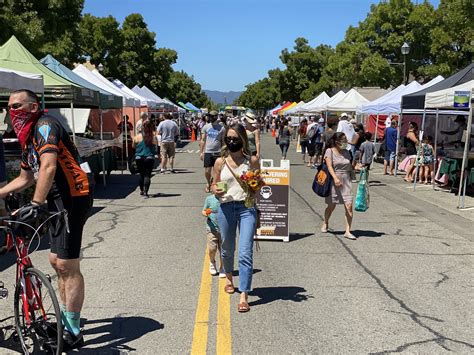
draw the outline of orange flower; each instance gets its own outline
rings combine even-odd
[[[257,180],[253,179],[249,181],[249,185],[250,187],[255,188],[259,185],[258,184]]]
[[[206,210],[205,208],[205,213],[208,217],[212,212],[212,209],[211,208],[207,208]]]
[[[247,176],[249,179],[253,179],[254,177],[254,172],[250,171],[247,172]]]

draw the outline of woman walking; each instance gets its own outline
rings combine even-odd
[[[288,124],[288,120],[286,118],[282,118],[284,119],[281,119],[279,127],[277,136],[279,141],[279,145],[282,153],[282,160],[286,160],[287,152],[289,148],[290,142],[290,138],[292,133],[292,129],[290,128]]]
[[[220,200],[218,219],[222,240],[222,258],[227,281],[224,289],[226,293],[231,294],[235,292],[232,274],[234,266],[234,256],[236,240],[236,231],[239,227],[239,251],[238,256],[240,301],[238,305],[238,312],[246,312],[250,310],[248,302],[248,294],[251,290],[253,270],[253,241],[256,225],[256,208],[245,206],[246,193],[240,184],[238,178],[243,173],[252,169],[259,169],[259,160],[254,156],[250,156],[247,134],[245,128],[239,124],[233,124],[226,129],[225,144],[221,158],[217,159],[214,168],[214,182],[211,186],[213,192]]]
[[[351,178],[352,167],[351,160],[351,155],[347,148],[348,140],[343,132],[336,132],[329,142],[329,149],[326,150],[324,157],[326,163],[329,171],[333,179],[330,195],[325,198],[326,206],[323,224],[321,228],[321,233],[327,233],[329,226],[329,220],[337,204],[344,204],[346,223],[344,238],[354,240],[358,239],[351,233],[351,228],[353,216],[353,198]]]
[[[148,193],[151,181],[151,176],[154,165],[154,161],[156,152],[156,147],[158,143],[154,131],[154,125],[151,121],[147,120],[143,122],[142,131],[135,135],[133,142],[133,145],[135,149],[135,159],[140,176],[139,183],[140,191],[140,195],[144,195],[146,199],[149,197]]]
[[[300,142],[302,153],[303,164],[306,164],[306,154],[308,146],[308,142],[309,142],[307,135],[307,131],[308,123],[306,119],[302,119],[300,127],[299,130]]]
[[[259,160],[261,156],[260,151],[260,126],[254,114],[250,112],[245,113],[246,127],[246,132],[248,137],[249,147],[252,156],[256,156]]]
[[[406,176],[404,180],[408,182],[413,182],[413,172],[415,165],[417,153],[417,147],[419,143],[418,136],[418,125],[414,122],[410,122],[408,132],[405,139],[406,150],[407,158],[409,159],[409,163],[406,169]]]

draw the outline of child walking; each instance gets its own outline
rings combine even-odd
[[[208,250],[210,262],[209,270],[210,274],[214,276],[219,274],[219,278],[225,278],[226,276],[223,270],[223,265],[221,257],[221,237],[220,230],[218,225],[217,216],[220,204],[219,200],[217,199],[215,195],[209,195],[206,199],[203,208],[202,215],[207,218],[206,223]],[[219,271],[217,271],[216,264],[216,255],[218,250],[219,252]]]
[[[365,135],[365,141],[361,144],[360,148],[361,162],[362,166],[366,168],[367,170],[367,176],[368,176],[370,168],[374,158],[375,152],[375,144],[371,141],[372,135],[370,132],[366,132]]]
[[[429,136],[424,136],[422,142],[422,146],[421,173],[420,178],[423,184],[429,184],[429,177],[431,181],[433,181],[434,175],[434,150],[432,144],[432,138]]]

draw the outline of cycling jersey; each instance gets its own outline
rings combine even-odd
[[[32,170],[36,181],[37,180],[41,163],[40,158],[42,154],[50,152],[57,152],[57,165],[54,179],[56,187],[64,201],[74,197],[89,196],[90,192],[88,177],[86,173],[80,168],[80,157],[76,147],[70,138],[67,131],[57,119],[48,115],[40,117],[34,128],[32,140],[23,148],[22,157],[21,168],[25,170]]]

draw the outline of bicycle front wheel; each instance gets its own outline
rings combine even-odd
[[[15,320],[16,330],[24,353],[29,354],[40,353],[61,354],[63,345],[63,328],[61,320],[61,313],[58,301],[54,290],[48,277],[38,270],[34,268],[29,268],[24,271],[25,290],[19,282],[15,290],[14,304]]]

